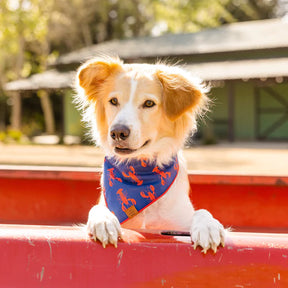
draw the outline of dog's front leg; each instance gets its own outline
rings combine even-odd
[[[211,215],[207,210],[202,209],[195,211],[193,217],[192,224],[190,232],[192,240],[194,243],[194,250],[198,246],[200,246],[204,249],[201,251],[205,253],[211,248],[216,254],[217,248],[220,244],[224,247],[225,235],[225,230],[222,224]]]
[[[99,240],[102,244],[104,249],[108,243],[110,243],[117,247],[118,238],[121,237],[121,227],[119,222],[116,216],[112,213],[110,211],[100,199],[100,203],[91,208],[88,218],[87,225],[86,225],[88,233],[95,241]]]

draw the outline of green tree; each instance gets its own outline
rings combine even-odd
[[[228,23],[243,21],[257,20],[275,17],[275,8],[277,4],[277,0],[152,0],[152,5],[153,13],[159,28],[158,30],[154,28],[157,34],[165,32],[179,33],[182,32],[196,32],[202,29],[207,28],[216,27]]]
[[[22,78],[46,70],[49,62],[53,62],[57,55],[75,50],[82,47],[113,39],[118,39],[149,35],[159,35],[165,33],[195,32],[208,27],[216,27],[223,24],[239,21],[256,20],[274,17],[277,0],[127,0],[123,1],[117,0],[0,0],[0,95],[0,100],[5,98],[1,88],[5,82]],[[13,97],[13,103],[12,123],[16,128],[20,126],[20,96],[16,93]],[[46,93],[41,93],[41,101],[43,110],[46,114],[46,118],[51,116],[51,104]],[[47,130],[53,130],[53,124],[50,120],[52,128]]]
[[[0,76],[2,84],[9,80],[14,80],[29,76],[33,73],[46,69],[46,65],[49,54],[49,43],[47,40],[47,31],[50,8],[52,2],[49,0],[18,0],[13,1],[9,0],[2,0],[0,6],[0,26],[3,27],[0,34],[0,55],[1,59]],[[11,125],[13,129],[20,129],[21,125],[21,95],[16,91],[11,97],[13,101],[11,120]]]

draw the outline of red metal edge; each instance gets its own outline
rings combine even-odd
[[[98,180],[100,179],[102,168],[69,167],[40,166],[28,166],[0,165],[0,178],[5,178],[37,179],[52,179],[87,180]],[[288,176],[270,176],[248,175],[218,174],[205,173],[201,174],[194,171],[189,171],[189,179],[190,183],[201,184],[203,183],[208,184],[219,184],[226,185],[224,184],[235,185],[233,184],[242,185],[271,185],[288,186]]]
[[[161,236],[158,232],[140,231],[136,232],[125,230],[125,242],[120,242],[117,249],[109,245],[105,250],[100,244],[88,239],[84,230],[76,227],[61,227],[0,225],[0,248],[1,252],[0,265],[0,287],[62,287],[150,287],[256,287],[288,287],[288,235],[280,234],[228,233],[225,248],[220,248],[216,254],[210,251],[205,255],[198,249],[194,250],[188,237]]]
[[[13,178],[18,179],[31,179],[64,180],[86,180],[88,181],[99,180],[101,173],[101,169],[99,168],[70,167],[62,167],[40,166],[26,166],[0,165],[0,178],[9,179]]]
[[[273,185],[280,186],[288,186],[288,176],[269,176],[247,175],[236,175],[214,174],[195,174],[190,171],[189,175],[189,179],[190,183],[199,184],[210,184],[233,185],[256,185],[275,186]]]
[[[0,165],[0,178],[5,178],[37,179],[47,179],[89,180],[98,180],[100,179],[102,168],[69,167],[40,166],[28,166]],[[208,184],[235,185],[267,185],[288,186],[288,176],[270,176],[248,175],[218,174],[205,173],[201,174],[194,171],[189,171],[189,179],[190,183],[199,184]]]
[[[72,167],[48,167],[6,166],[0,166],[0,177],[0,223],[15,224],[30,224],[59,225],[75,223],[85,223],[90,209],[98,200],[100,188],[100,170]],[[240,231],[263,231],[268,232],[275,231],[284,233],[288,231],[287,222],[288,184],[288,177],[262,176],[209,175],[190,174],[189,178],[192,190],[191,199],[195,209],[207,209],[222,223],[227,227],[232,227]]]

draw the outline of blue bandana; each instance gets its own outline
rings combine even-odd
[[[177,156],[167,165],[160,169],[155,162],[151,163],[144,160],[146,159],[134,160],[128,163],[119,163],[113,158],[107,158],[106,156],[104,163],[104,194],[107,206],[110,211],[116,215],[120,223],[124,223],[128,219],[133,217],[153,203],[167,192],[173,183],[178,173],[179,168]]]

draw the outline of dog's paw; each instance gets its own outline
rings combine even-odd
[[[107,207],[100,205],[95,205],[90,211],[89,213],[87,225],[86,225],[88,233],[95,241],[99,240],[102,244],[104,249],[108,243],[110,243],[117,247],[118,238],[121,237],[121,227],[119,222],[116,216],[112,213],[110,211]]]
[[[192,240],[194,244],[194,249],[200,246],[204,249],[201,251],[205,253],[211,248],[216,254],[217,248],[220,244],[224,247],[225,243],[225,231],[223,225],[217,220],[213,218],[213,216],[206,210],[202,209],[195,212],[193,216],[193,220],[190,232]]]

